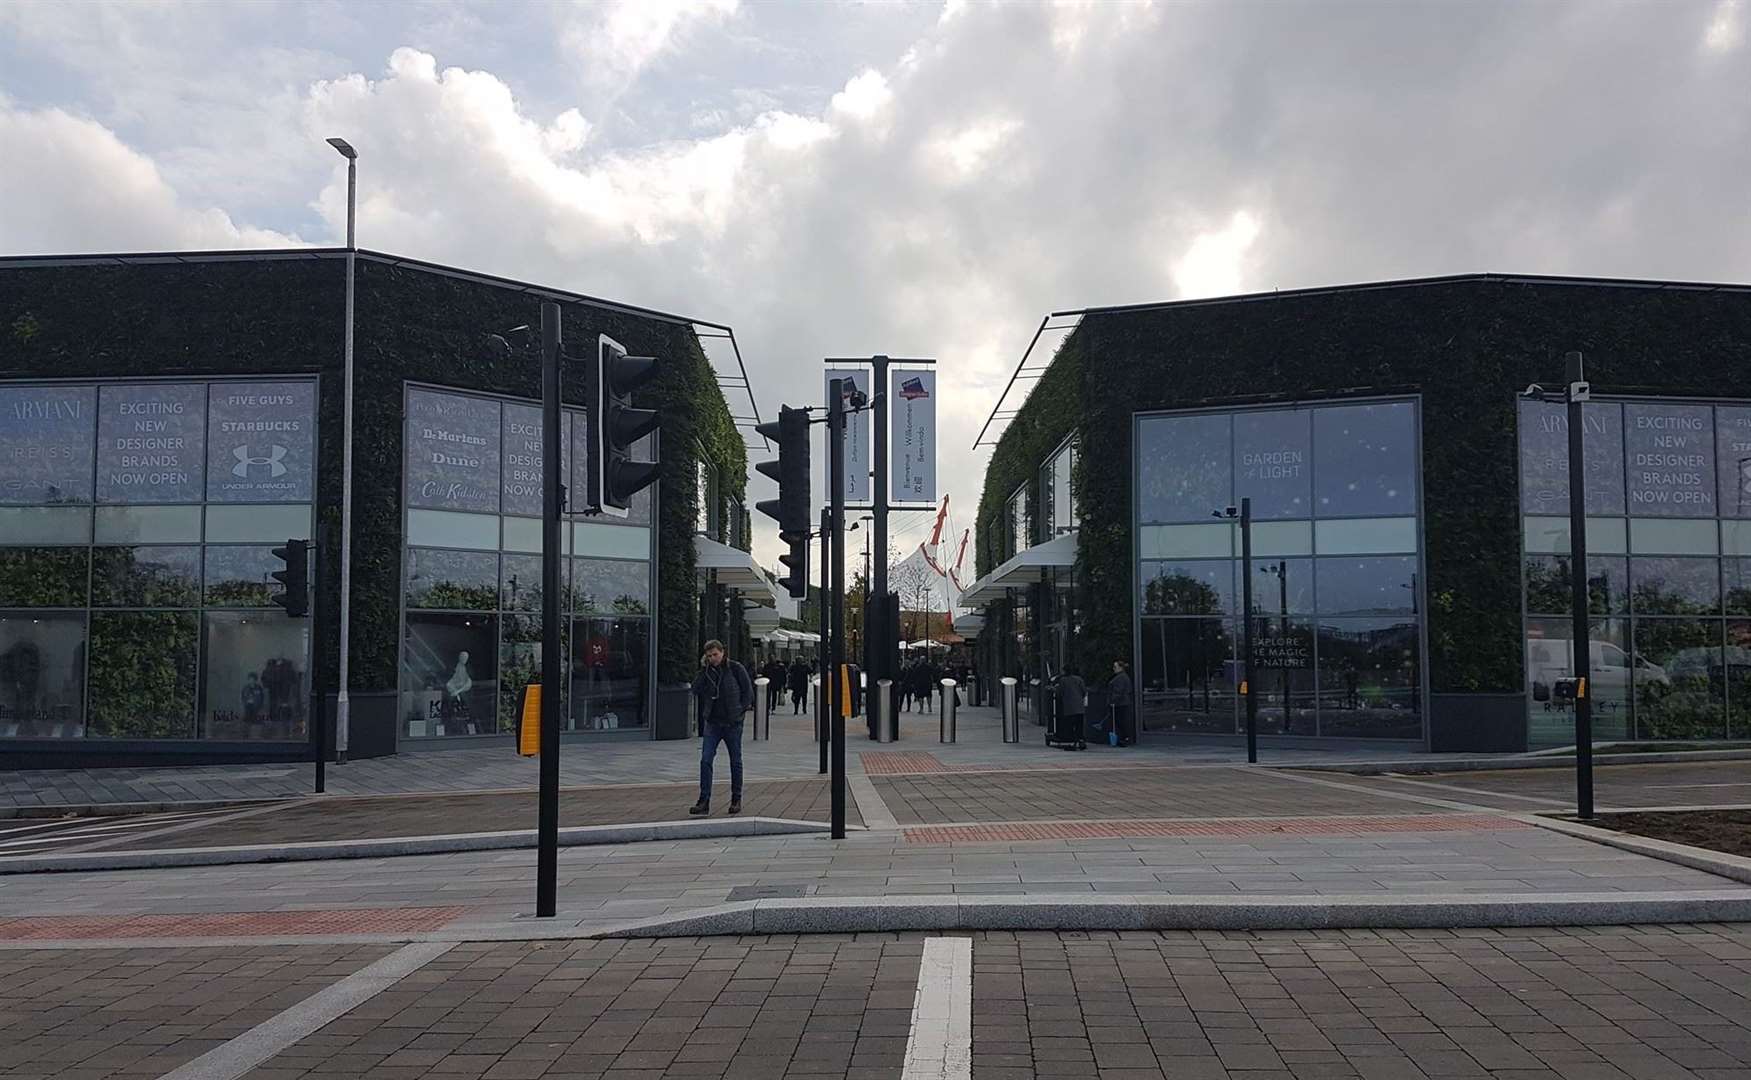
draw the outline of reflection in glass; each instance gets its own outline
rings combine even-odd
[[[1568,431],[1566,405],[1522,400],[1519,404],[1519,436],[1522,502],[1524,513],[1536,515],[1568,513]],[[1583,450],[1586,468],[1586,512],[1590,514],[1623,514],[1625,510],[1622,406],[1616,403],[1592,402],[1585,404]]]
[[[1147,615],[1231,615],[1237,612],[1233,578],[1236,563],[1224,560],[1154,561],[1142,563],[1142,612]]]
[[[193,546],[147,547],[102,547],[93,549],[91,582],[92,606],[125,607],[199,607],[201,595],[201,549]]]
[[[1314,609],[1314,562],[1310,559],[1255,559],[1253,565],[1255,577],[1253,585],[1255,613],[1278,616],[1311,613]]]
[[[1318,517],[1412,515],[1416,512],[1415,410],[1409,402],[1319,408],[1313,410],[1314,476],[1314,499]]]
[[[1314,626],[1303,619],[1258,617],[1253,622],[1253,651],[1255,674],[1260,696],[1257,713],[1257,731],[1264,734],[1317,735]],[[1244,650],[1244,639],[1239,646]]]
[[[489,553],[409,548],[407,552],[406,597],[408,607],[474,611],[494,611],[498,605],[498,556]]]
[[[271,574],[285,565],[275,554],[271,545],[258,546],[231,546],[209,547],[205,549],[205,605],[212,607],[270,607],[272,596],[280,591],[281,585],[272,579]]]
[[[1725,675],[1721,620],[1638,619],[1633,627],[1636,668],[1634,688],[1636,737],[1644,739],[1717,739],[1725,736]]]
[[[543,599],[543,561],[540,556],[507,554],[502,557],[502,567],[498,607],[504,611],[541,612]],[[568,591],[564,588],[567,563],[561,563],[562,599],[569,600]],[[569,602],[563,609],[570,610]]]
[[[89,734],[95,737],[130,738],[191,738],[195,736],[196,684],[199,626],[197,613],[164,611],[98,611],[91,614]]]
[[[581,558],[573,560],[576,610],[580,612],[633,615],[649,613],[649,564],[645,562]]]
[[[1235,498],[1251,497],[1254,520],[1311,517],[1310,411],[1277,409],[1242,412],[1234,415]]]
[[[1212,511],[1233,503],[1230,415],[1219,414],[1146,418],[1138,423],[1138,519],[1140,523],[1208,520]]]
[[[402,650],[401,713],[407,738],[490,734],[498,729],[496,615],[409,612],[407,616]]]
[[[1728,558],[1722,561],[1725,611],[1730,615],[1751,615],[1751,558]]]
[[[1727,733],[1727,738],[1744,739],[1751,736],[1751,620],[1727,620],[1726,625],[1725,666],[1730,727]]]
[[[1412,739],[1421,737],[1420,690],[1418,683],[1418,625],[1410,619],[1384,618],[1322,619],[1318,627],[1320,731],[1325,736]]]
[[[13,607],[84,607],[86,602],[87,548],[46,548],[0,547],[0,602]]]
[[[611,730],[643,727],[647,694],[648,618],[595,618],[574,620],[568,728],[583,730]]]
[[[84,614],[19,611],[0,611],[0,738],[76,738],[85,734],[83,713],[86,643],[86,618]]]
[[[1573,705],[1556,696],[1556,681],[1574,676],[1572,620],[1559,618],[1528,618],[1525,647],[1529,716],[1529,736],[1532,746],[1560,746],[1574,743]],[[1630,736],[1630,698],[1633,675],[1627,620],[1596,620],[1591,623],[1589,659],[1593,733],[1596,739],[1624,739]]]
[[[1010,555],[1024,551],[1032,545],[1032,522],[1028,507],[1027,488],[1024,486],[1011,495],[1006,506],[1007,519],[1011,536]]]
[[[1318,604],[1323,615],[1370,615],[1393,614],[1412,615],[1416,613],[1417,560],[1410,556],[1396,557],[1333,557],[1318,559]]]
[[[308,703],[308,620],[292,619],[278,613],[213,612],[205,614],[204,691],[203,738],[219,740],[301,740],[307,737]]]
[[[1636,614],[1719,614],[1721,602],[1718,560],[1709,558],[1657,557],[1637,557],[1630,560],[1632,587],[1632,608]]]
[[[1569,570],[1570,561],[1566,556],[1525,556],[1526,610],[1534,614],[1563,615],[1572,614],[1572,578]],[[1589,614],[1624,614],[1629,608],[1628,565],[1626,558],[1611,556],[1592,556],[1588,556]]]
[[[539,615],[506,615],[502,621],[499,690],[499,731],[513,733],[519,732],[523,694],[528,684],[541,682],[542,648],[542,627]],[[563,656],[569,651],[570,619],[561,621],[561,648]]]
[[[1145,620],[1145,626],[1155,626],[1161,650],[1160,667],[1152,669],[1152,659],[1145,655],[1144,686],[1139,719],[1144,730],[1155,731],[1236,733],[1238,718],[1236,643],[1233,624],[1220,619],[1171,618]]]

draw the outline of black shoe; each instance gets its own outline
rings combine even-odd
[[[701,800],[692,805],[688,811],[690,815],[709,815],[709,804],[706,800]]]
[[[732,815],[740,814],[741,810],[741,801],[734,798],[728,808],[728,813]]]

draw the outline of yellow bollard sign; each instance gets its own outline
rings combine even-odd
[[[850,718],[853,714],[851,692],[850,670],[849,665],[841,665],[840,669],[841,679],[841,689],[840,696],[842,717]]]
[[[536,756],[540,753],[541,733],[541,684],[530,684],[525,687],[518,742],[518,753],[523,756]]]

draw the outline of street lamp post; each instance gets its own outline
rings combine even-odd
[[[1233,505],[1213,512],[1213,516],[1238,520],[1242,543],[1243,613],[1243,629],[1244,637],[1241,691],[1245,704],[1248,763],[1257,763],[1257,689],[1254,685],[1253,571],[1252,560],[1251,512],[1250,497],[1243,497],[1238,508]]]
[[[353,414],[355,294],[356,268],[356,151],[346,140],[337,137],[326,140],[346,160],[348,177],[343,378],[343,447],[338,646],[339,650],[335,749],[337,763],[345,763],[349,749],[349,726],[350,579],[351,575],[353,444],[351,433]]]

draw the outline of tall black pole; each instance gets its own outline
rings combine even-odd
[[[1247,751],[1249,763],[1257,763],[1257,686],[1255,681],[1253,603],[1251,515],[1250,498],[1245,496],[1241,501],[1239,518],[1242,545],[1244,652],[1243,682],[1245,689]]]
[[[873,439],[871,461],[873,472],[872,496],[873,538],[873,595],[884,600],[888,593],[889,509],[889,404],[887,395],[890,358],[886,355],[872,356],[872,379],[870,393],[873,404]],[[879,629],[883,639],[878,641],[872,655],[879,657],[874,670],[869,675],[871,689],[881,694],[880,681],[883,677],[892,680],[898,674],[887,667],[894,650],[886,638],[898,634],[898,626],[889,627],[884,620]],[[891,702],[882,702],[881,708],[871,708],[872,715],[896,716]]]
[[[542,645],[542,684],[540,708],[537,898],[537,917],[552,917],[556,913],[560,706],[562,693],[560,568],[561,564],[561,514],[564,494],[561,487],[561,358],[562,342],[559,304],[548,302],[541,305],[543,402]],[[593,415],[588,422],[600,422]]]
[[[828,595],[830,584],[830,555],[832,548],[831,509],[824,506],[821,512],[820,531],[820,589],[818,603],[818,623],[819,639],[816,665],[821,678],[816,697],[816,733],[819,755],[819,774],[826,775],[830,769],[829,725],[827,707],[828,673],[830,634]]]
[[[1587,554],[1585,532],[1585,460],[1583,454],[1584,402],[1587,398],[1581,352],[1570,352],[1566,354],[1570,524],[1571,533],[1572,649],[1575,683],[1574,714],[1575,719],[1577,814],[1582,820],[1594,817],[1592,741],[1590,693],[1590,659],[1589,592],[1587,582]]]
[[[327,737],[326,682],[322,676],[324,656],[323,649],[326,621],[322,616],[325,595],[322,585],[327,560],[323,553],[327,527],[319,524],[315,539],[308,545],[313,589],[309,630],[311,666],[311,708],[307,711],[311,717],[314,766],[314,793],[325,794],[326,782]]]
[[[845,417],[843,379],[830,382],[828,411],[829,477],[831,528],[826,531],[832,542],[830,605],[832,612],[829,627],[831,637],[830,692],[831,768],[831,838],[845,839],[845,742],[841,674],[845,661],[842,599],[844,588],[844,556],[841,530],[844,520],[845,471],[844,450]]]

